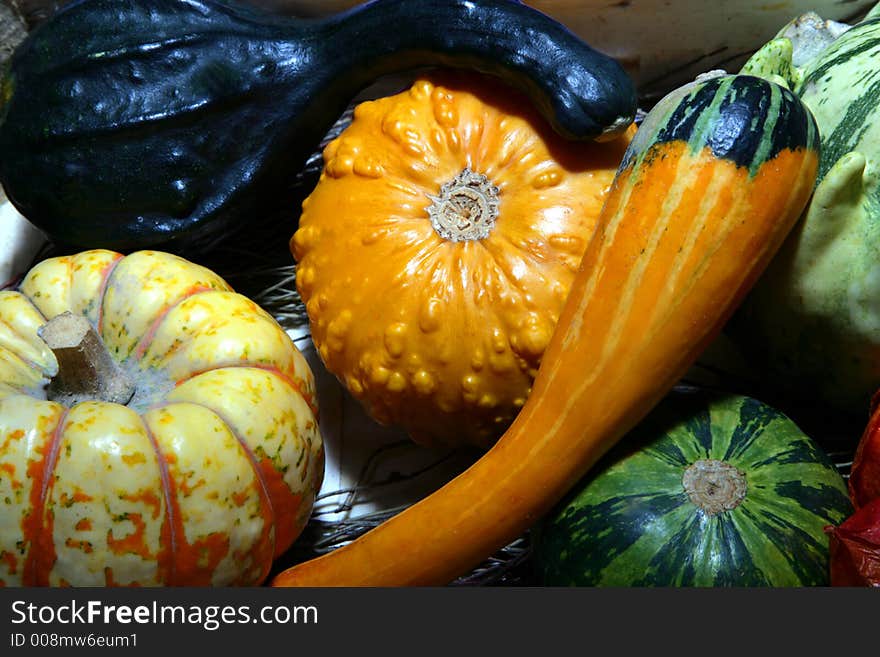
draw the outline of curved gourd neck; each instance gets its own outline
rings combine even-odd
[[[302,26],[321,35],[314,41],[318,58],[327,67],[321,76],[337,86],[336,92],[349,98],[382,76],[429,66],[464,67],[499,77],[529,96],[556,131],[568,138],[595,138],[607,127],[607,115],[618,113],[601,100],[614,97],[624,108],[619,114],[627,115],[629,109],[621,99],[631,95],[631,115],[623,116],[618,133],[632,121],[636,105],[635,90],[624,83],[628,80],[617,62],[595,51],[559,23],[518,2],[498,0],[445,0],[437,2],[406,0],[375,0],[323,20],[303,22]]]

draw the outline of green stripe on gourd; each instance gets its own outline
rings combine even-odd
[[[821,181],[834,164],[846,153],[857,151],[876,153],[878,139],[876,118],[880,93],[880,67],[870,65],[870,61],[880,61],[880,20],[875,20],[855,28],[833,44],[822,58],[822,63],[814,69],[806,68],[802,85],[795,91],[817,116],[822,127],[820,167],[817,182]],[[859,89],[858,95],[853,93],[852,89]]]
[[[860,23],[846,32],[846,39],[838,38],[823,52],[821,57],[804,67],[801,83],[793,89],[799,93],[805,86],[814,85],[824,91],[823,80],[830,82],[834,77],[829,75],[833,69],[846,66],[852,58],[864,54],[869,54],[880,47],[880,18]]]
[[[536,561],[545,585],[614,586],[806,586],[828,584],[828,541],[823,527],[842,521],[852,510],[842,478],[822,450],[786,416],[756,400],[740,396],[690,392],[670,395],[639,427],[628,435],[536,530]]]

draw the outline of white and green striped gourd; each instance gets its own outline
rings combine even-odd
[[[815,115],[821,138],[820,166],[814,195],[799,224],[742,307],[731,332],[756,356],[767,382],[782,391],[856,414],[866,413],[872,396],[880,387],[880,163],[880,3],[862,21],[852,26],[820,19],[816,14],[807,14],[790,23],[750,59],[742,71],[787,84]]]

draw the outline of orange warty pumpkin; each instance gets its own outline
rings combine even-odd
[[[484,77],[461,74],[422,78],[401,94],[359,104],[350,125],[324,149],[324,169],[316,187],[303,204],[303,212],[290,246],[297,263],[297,286],[308,313],[313,340],[325,364],[378,422],[404,428],[419,444],[490,446],[516,415],[526,399],[618,165],[635,129],[610,142],[570,143],[555,135],[516,92]]]

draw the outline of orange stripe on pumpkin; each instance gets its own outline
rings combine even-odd
[[[22,583],[26,586],[49,586],[49,574],[57,559],[53,540],[54,516],[51,512],[45,513],[45,505],[52,482],[63,426],[69,411],[65,408],[58,416],[51,438],[36,448],[37,458],[29,460],[27,466],[27,478],[31,481],[30,498],[30,511],[22,522],[22,533],[24,542],[28,547],[24,565]]]

